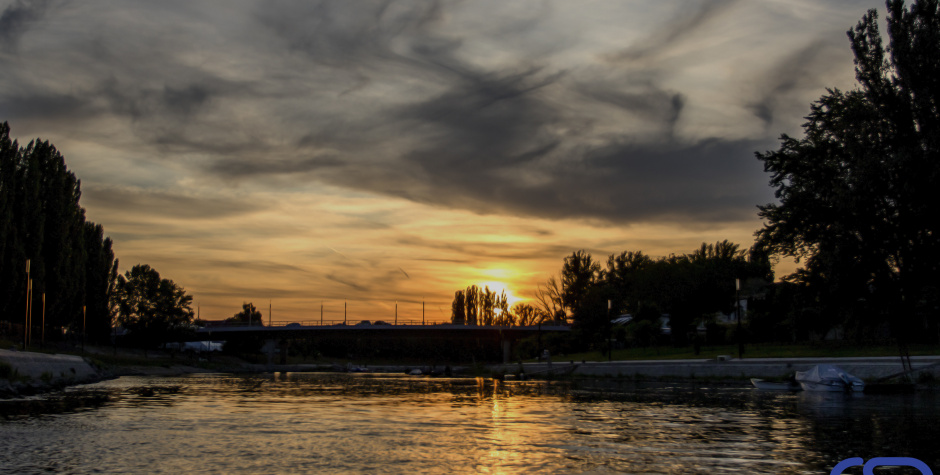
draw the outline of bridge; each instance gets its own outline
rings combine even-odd
[[[385,348],[393,352],[396,347],[407,346],[409,350],[418,351],[415,347],[430,346],[457,348],[477,348],[485,354],[491,354],[495,351],[501,352],[503,362],[508,363],[515,343],[524,338],[571,331],[568,325],[497,326],[465,325],[405,321],[392,324],[381,321],[363,321],[353,324],[342,321],[321,322],[273,322],[267,326],[212,322],[197,330],[195,340],[219,341],[262,339],[271,361],[276,345],[285,348],[290,341],[305,340],[317,341],[320,345],[336,347],[353,347],[379,350]]]

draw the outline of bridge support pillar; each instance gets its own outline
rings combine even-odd
[[[270,339],[265,341],[262,347],[262,351],[267,355],[267,364],[270,365],[274,364],[274,354],[278,344],[277,340]]]
[[[510,362],[511,354],[511,341],[504,338],[501,343],[502,347],[503,359],[503,364],[507,364]]]

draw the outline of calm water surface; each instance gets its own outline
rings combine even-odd
[[[610,383],[501,382],[488,379],[447,379],[384,375],[282,373],[273,375],[195,375],[169,378],[125,377],[41,397],[0,403],[0,472],[17,473],[373,473],[714,473],[771,474],[828,473],[837,462],[848,457],[906,456],[920,458],[936,471],[940,466],[940,395],[933,393],[893,396],[758,392],[744,389],[620,386]],[[920,473],[889,469],[875,473]]]

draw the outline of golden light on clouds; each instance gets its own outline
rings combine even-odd
[[[828,0],[759,2],[591,2],[589,6],[554,0],[522,5],[511,2],[349,2],[341,1],[234,4],[223,12],[211,5],[88,2],[12,2],[5,17],[14,23],[0,56],[0,115],[23,145],[36,136],[54,143],[82,184],[82,206],[113,240],[122,271],[146,263],[191,292],[203,319],[227,319],[251,301],[266,315],[269,301],[276,321],[314,320],[343,318],[344,301],[351,320],[390,320],[397,300],[400,319],[446,321],[454,292],[475,284],[508,291],[514,302],[533,298],[538,285],[560,271],[564,257],[581,248],[603,263],[609,254],[638,250],[657,258],[727,239],[747,248],[760,224],[755,207],[775,199],[754,152],[776,148],[779,134],[798,132],[810,105],[827,87],[850,88],[853,83],[852,56],[844,33],[875,0],[852,5]]]
[[[142,193],[136,201],[125,196],[120,202],[101,197],[110,190],[92,190],[87,193],[94,206],[88,206],[89,219],[106,224],[124,271],[138,263],[147,263],[191,292],[204,319],[224,319],[238,312],[243,302],[253,302],[267,318],[270,300],[275,321],[319,321],[322,303],[325,320],[342,320],[345,301],[349,320],[391,320],[397,300],[399,320],[421,321],[424,302],[424,318],[429,321],[449,320],[453,293],[473,285],[507,293],[510,305],[533,299],[538,285],[560,271],[565,257],[582,248],[604,263],[609,254],[636,249],[655,256],[693,251],[700,243],[728,239],[749,247],[757,221],[730,227],[688,229],[666,223],[620,227],[603,223],[487,215],[436,207],[322,186],[316,193],[245,192],[237,201],[245,205],[196,217],[157,216],[127,207],[127,202],[160,200],[163,193]],[[190,196],[192,207],[221,202],[221,196]]]

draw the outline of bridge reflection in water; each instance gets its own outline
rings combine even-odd
[[[407,322],[398,324],[364,322],[349,324],[341,321],[322,324],[311,324],[307,322],[279,322],[266,326],[211,322],[205,327],[197,329],[194,341],[220,341],[262,339],[271,356],[275,346],[284,347],[291,341],[302,340],[352,345],[359,349],[363,347],[394,352],[396,348],[408,348],[413,350],[424,346],[445,357],[454,351],[468,353],[464,355],[489,361],[500,355],[503,363],[509,363],[515,343],[525,338],[546,336],[571,331],[568,325],[492,326],[445,324],[424,324]]]

